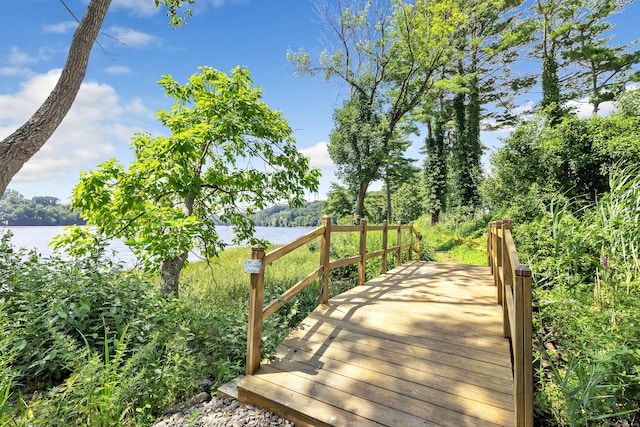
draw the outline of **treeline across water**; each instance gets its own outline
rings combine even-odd
[[[48,196],[41,196],[28,199],[15,190],[7,190],[0,201],[0,225],[9,226],[62,226],[76,224],[83,224],[86,222],[76,213],[72,212],[69,206],[61,204],[59,198]]]
[[[291,208],[286,205],[275,205],[259,212],[253,215],[252,218],[258,226],[277,227],[315,227],[320,225],[321,219],[325,210],[326,201],[314,201],[297,208]]]

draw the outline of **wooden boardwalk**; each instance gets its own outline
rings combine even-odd
[[[302,426],[432,426],[515,426],[512,369],[508,339],[503,337],[502,310],[496,303],[496,290],[488,267],[438,263],[414,262],[401,265],[388,273],[331,299],[328,306],[319,306],[278,348],[273,361],[263,363],[255,375],[244,377],[238,384],[239,401],[266,408]]]

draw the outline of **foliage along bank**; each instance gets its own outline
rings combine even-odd
[[[513,217],[515,238],[522,262],[530,265],[533,271],[534,321],[533,342],[535,358],[535,410],[539,425],[636,425],[640,417],[640,265],[640,170],[640,89],[626,92],[619,100],[611,117],[583,118],[567,115],[560,119],[546,111],[516,129],[492,158],[493,171],[482,186],[486,205],[499,217]]]

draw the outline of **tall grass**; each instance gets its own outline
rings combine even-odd
[[[640,272],[637,254],[640,220],[640,181],[636,169],[614,170],[610,174],[611,191],[589,207],[576,207],[571,203],[560,203],[550,207],[545,216],[530,224],[516,225],[517,246],[534,272],[534,325],[537,338],[535,345],[537,360],[536,414],[540,423],[554,425],[637,425],[640,409]]]
[[[595,237],[602,242],[601,256],[603,260],[607,258],[607,267],[616,267],[629,293],[631,284],[637,285],[640,278],[640,258],[639,254],[640,230],[640,181],[638,177],[639,170],[635,167],[624,170],[613,170],[610,179],[610,185],[611,191],[600,200],[594,212],[594,219]]]

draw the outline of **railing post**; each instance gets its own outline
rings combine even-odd
[[[531,269],[526,266],[518,266],[515,270],[514,296],[516,308],[516,331],[517,337],[512,337],[512,345],[514,353],[514,376],[516,423],[517,427],[533,427],[533,389],[532,320]]]
[[[494,273],[493,269],[492,254],[492,244],[491,246],[492,238],[492,226],[493,222],[488,222],[487,239],[486,243],[487,249],[487,261],[488,265],[491,269],[491,273],[493,274]]]
[[[250,278],[251,284],[249,306],[249,319],[247,337],[246,374],[251,375],[260,367],[261,355],[262,317],[263,310],[264,288],[264,265],[262,265],[259,273],[252,273]],[[252,260],[263,260],[266,251],[262,245],[256,245],[252,247]]]
[[[367,222],[365,218],[360,221],[361,230],[360,231],[360,249],[359,247],[360,254],[360,258],[358,266],[358,285],[363,285],[365,281],[365,267],[366,249],[367,227]]]
[[[328,295],[329,291],[328,288],[330,271],[329,267],[330,261],[331,233],[331,218],[328,216],[323,216],[322,221],[322,225],[324,228],[324,232],[321,237],[321,245],[320,264],[323,269],[322,272],[322,280],[321,284],[322,288],[321,299],[321,304],[328,304]]]
[[[414,242],[413,235],[413,221],[412,221],[410,222],[409,223],[409,243],[410,241],[409,247],[409,251],[408,260],[411,261],[413,260],[413,240]]]
[[[387,272],[387,258],[388,236],[388,221],[384,219],[383,223],[382,242],[382,247],[383,251],[382,258],[381,274],[386,274]]]
[[[398,247],[397,252],[397,258],[398,258],[397,262],[397,266],[400,266],[402,263],[402,234],[401,223],[399,220],[397,223],[397,243]]]
[[[502,266],[503,277],[500,290],[498,291],[502,294],[503,316],[503,332],[505,337],[510,337],[511,333],[509,326],[509,314],[506,300],[504,296],[507,291],[507,286],[510,286],[513,292],[514,287],[513,266],[511,263],[507,243],[507,231],[511,232],[512,228],[511,219],[504,219],[500,222],[501,226],[500,253],[500,266]]]
[[[502,261],[500,254],[501,243],[499,234],[501,229],[501,221],[493,221],[492,248],[493,267],[494,279],[494,283],[497,288],[497,294],[498,304],[503,305],[504,309],[503,299],[504,298],[502,284],[500,276],[500,264]]]

